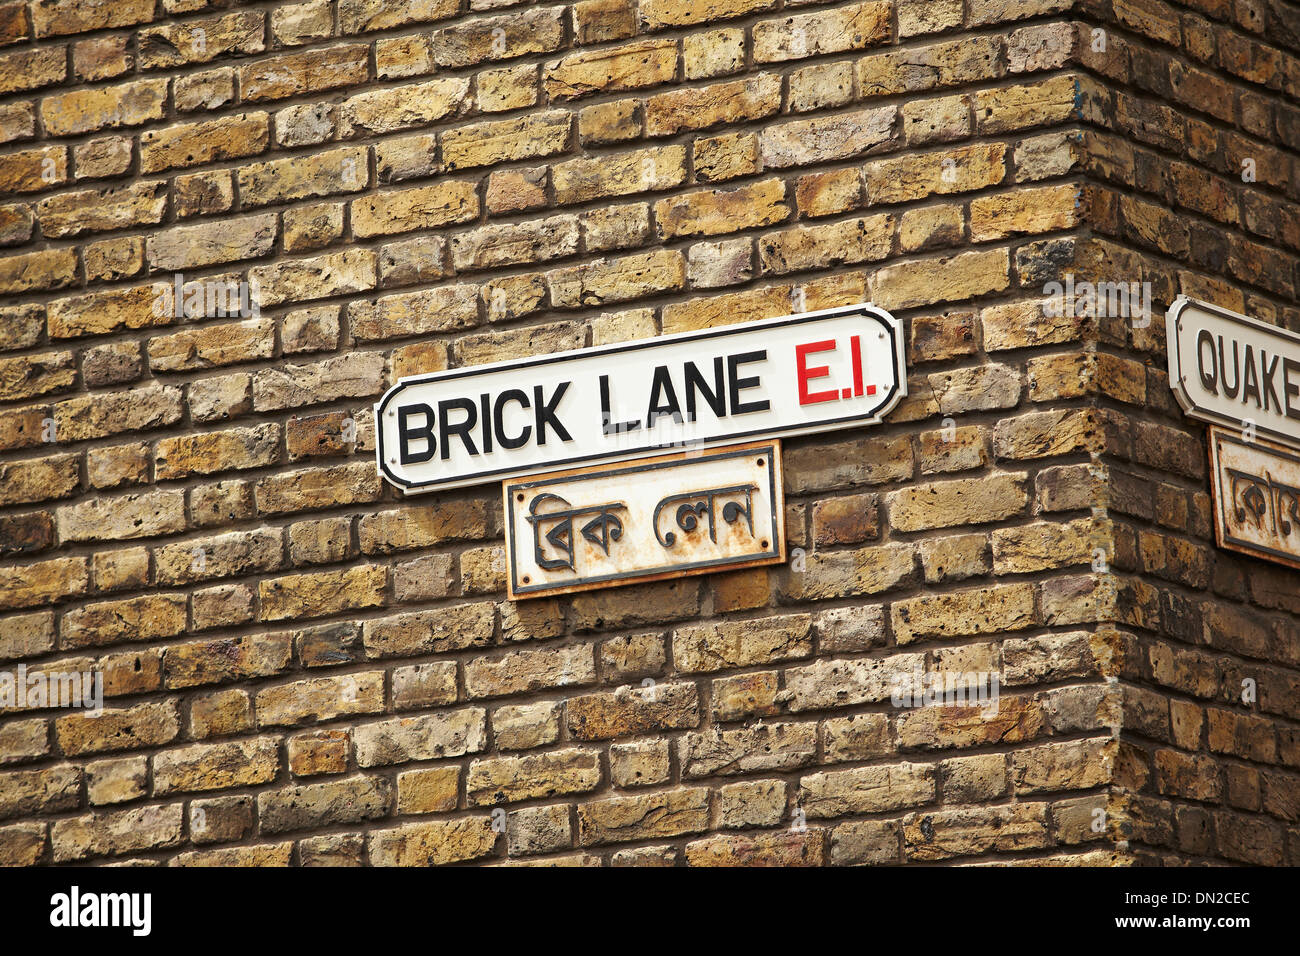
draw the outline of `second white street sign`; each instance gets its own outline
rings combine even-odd
[[[719,444],[748,438],[789,436],[876,423],[907,393],[901,323],[883,310],[865,304],[405,378],[393,385],[376,406],[378,468],[388,480],[410,493],[462,486],[581,463],[654,455],[676,448]]]
[[[1300,447],[1300,335],[1208,303],[1178,296],[1167,313],[1168,367],[1171,386],[1183,410],[1191,417],[1239,430],[1253,424],[1255,431]]]

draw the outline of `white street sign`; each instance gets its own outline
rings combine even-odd
[[[1210,304],[1178,296],[1166,314],[1170,386],[1187,415],[1198,419],[1274,437],[1300,447],[1300,335]]]
[[[907,393],[902,324],[870,303],[404,378],[394,385],[376,405],[378,469],[390,481],[410,493],[468,485],[588,462],[627,459],[760,437],[780,437],[876,424]]]

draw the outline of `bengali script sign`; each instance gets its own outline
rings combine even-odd
[[[1210,430],[1210,459],[1215,507],[1216,538],[1219,546],[1294,567],[1300,567],[1300,452],[1261,439],[1247,440],[1238,433],[1212,426]]]
[[[770,441],[683,453],[579,471],[531,477],[503,483],[509,598],[514,599],[778,562],[784,559],[783,500],[779,443]]]

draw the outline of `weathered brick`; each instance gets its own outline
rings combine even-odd
[[[198,267],[261,257],[271,250],[277,238],[277,222],[273,213],[176,228],[150,236],[146,244],[146,254],[151,270],[178,271]],[[207,306],[208,288],[204,288],[204,316],[222,315],[242,309],[247,316],[258,303],[255,298],[261,290],[244,290],[234,283],[218,290],[210,283],[214,308]],[[191,299],[188,293],[183,296],[186,309],[190,306]],[[209,328],[195,335],[213,334]],[[251,354],[249,358],[266,356]]]
[[[581,685],[594,682],[595,678],[594,662],[590,647],[578,647],[555,650],[526,650],[512,652],[500,658],[477,658],[464,664],[464,676],[467,693],[473,698],[507,695],[545,688]]]
[[[807,828],[801,831],[744,834],[719,834],[688,843],[686,847],[686,857],[689,866],[770,866],[777,867],[822,866],[826,861],[826,831],[814,828]]]
[[[777,74],[761,73],[751,78],[694,89],[683,89],[654,95],[647,100],[645,110],[646,133],[650,136],[670,136],[686,130],[702,129],[721,124],[733,124],[774,115],[780,109],[780,78]]]
[[[712,671],[733,667],[777,662],[809,656],[812,652],[811,619],[806,615],[791,615],[786,617],[748,621],[731,621],[691,626],[679,629],[673,633],[673,657],[677,667],[684,672]]]
[[[0,773],[0,820],[47,810],[53,811],[73,809],[79,805],[80,791],[83,775],[81,768],[68,764],[61,764],[46,769]]]
[[[487,744],[486,712],[478,708],[466,708],[460,710],[409,717],[359,725],[353,731],[358,766],[369,767],[402,763],[410,761],[462,756],[484,750]]]
[[[1002,55],[1003,39],[997,36],[971,36],[908,49],[877,54],[860,59],[857,64],[860,92],[863,97],[886,95],[953,86],[996,79],[1005,73]]]
[[[460,78],[441,78],[426,82],[359,93],[343,101],[339,108],[339,131],[341,138],[388,133],[411,127],[430,124],[464,109],[468,104],[469,80]]]
[[[458,801],[458,785],[461,771],[457,765],[401,772],[397,777],[397,809],[399,813],[430,813],[443,812],[455,809]]]
[[[762,235],[758,242],[760,265],[765,274],[779,274],[845,264],[856,264],[885,258],[891,250],[896,219],[889,215],[879,215],[827,225],[808,226]]]
[[[397,668],[392,672],[393,705],[398,710],[413,709],[455,702],[459,695],[457,684],[457,669],[455,663],[450,661],[442,661]]]
[[[996,633],[1027,628],[1035,623],[1035,587],[1031,584],[1007,584],[985,589],[977,589],[911,599],[894,604],[892,613],[895,638],[900,643],[907,643],[924,638]]]
[[[89,587],[89,576],[86,558],[79,557],[61,558],[20,566],[11,566],[0,571],[0,608],[6,609],[30,607],[56,603],[63,598],[86,593]]]
[[[552,171],[552,181],[557,203],[562,205],[641,192],[666,190],[685,182],[685,149],[681,145],[651,148],[594,159],[576,159],[557,164]]]
[[[179,532],[185,530],[184,493],[178,490],[157,490],[111,498],[94,498],[59,508],[56,514],[60,542],[125,540]]]
[[[876,594],[917,581],[915,545],[898,543],[849,551],[831,551],[806,555],[799,567],[781,568],[776,580],[777,591],[784,600],[801,601],[865,594]]]
[[[155,450],[155,473],[158,481],[196,474],[209,474],[229,470],[257,468],[277,463],[280,459],[279,428],[274,423],[260,426],[247,427],[164,440],[158,443]]]
[[[773,0],[722,0],[718,2],[682,2],[678,0],[645,0],[637,4],[637,11],[642,25],[648,29],[655,30],[676,26],[684,26],[738,17],[753,12],[768,9],[775,5]]]
[[[329,402],[340,398],[361,397],[378,393],[382,381],[383,361],[379,353],[354,352],[308,365],[286,365],[257,372],[253,381],[255,410],[266,411]]]
[[[603,258],[587,264],[552,271],[547,275],[552,304],[557,308],[576,308],[627,301],[654,293],[684,288],[686,268],[683,254],[674,250],[659,250],[611,260]]]
[[[451,242],[452,262],[458,272],[475,271],[505,266],[564,258],[577,252],[579,241],[578,218],[571,215],[561,215],[517,224],[489,225],[453,237]]]
[[[190,720],[191,736],[197,739],[231,735],[253,729],[252,702],[247,692],[240,690],[226,690],[196,697],[190,708]]]
[[[163,291],[158,285],[141,285],[122,289],[107,290],[52,301],[48,307],[48,327],[51,338],[65,338],[106,333],[124,328],[131,329],[170,324],[174,319],[172,311],[161,307]]]
[[[6,257],[0,260],[0,293],[19,293],[34,290],[46,290],[62,288],[76,283],[77,255],[74,249],[52,249]],[[51,312],[51,324],[55,320]]]
[[[212,798],[192,801],[190,805],[189,828],[191,839],[197,844],[202,844],[237,841],[242,840],[253,831],[253,801],[250,795]]]
[[[144,796],[148,787],[148,757],[130,757],[126,758],[96,761],[88,764],[86,770],[87,800],[93,807],[125,802]]]
[[[440,652],[491,643],[494,637],[495,613],[491,601],[448,608],[414,612],[365,622],[363,638],[367,653],[370,658]]]
[[[78,455],[58,455],[47,458],[24,460],[0,465],[0,504],[7,505],[36,502],[67,497],[75,491],[79,483]]]
[[[176,702],[172,701],[158,701],[139,704],[125,709],[106,709],[96,717],[76,715],[61,717],[54,721],[55,732],[60,748],[69,756],[120,750],[154,747],[171,742],[179,735],[180,723]]]
[[[548,96],[553,100],[568,100],[599,92],[611,92],[648,87],[671,81],[675,72],[677,61],[676,41],[651,39],[616,47],[576,53],[562,59],[544,64],[543,83]]]
[[[912,201],[927,196],[973,191],[1001,183],[1006,171],[1005,160],[1006,146],[994,143],[964,147],[941,153],[926,153],[882,160],[868,164],[865,169],[865,184],[868,203],[872,205]]]
[[[164,678],[167,687],[175,689],[272,675],[286,670],[291,656],[291,643],[287,635],[270,634],[228,638],[174,645],[165,649],[163,659]]]
[[[896,124],[897,108],[890,106],[844,114],[789,122],[767,127],[760,136],[761,157],[765,166],[770,169],[812,164],[844,159],[864,154],[890,141]]]
[[[279,738],[267,736],[245,741],[195,745],[177,750],[164,751],[153,756],[153,786],[156,795],[213,790],[271,782],[276,775],[279,765]]]
[[[69,136],[104,129],[139,126],[150,121],[163,119],[168,82],[164,79],[136,80],[119,86],[70,91],[44,98],[40,105],[42,119],[48,134],[54,136]]]
[[[936,786],[934,766],[920,764],[902,763],[892,765],[866,767],[809,774],[802,777],[799,784],[798,801],[809,818],[823,818],[860,813],[890,811],[928,803],[934,798]]]
[[[440,144],[444,166],[448,172],[535,157],[549,156],[563,151],[568,144],[572,120],[569,111],[553,110],[527,115],[519,118],[462,126],[442,133]]]
[[[26,514],[13,514],[0,517],[0,558],[16,554],[32,553],[46,550],[54,544],[54,521],[49,513],[38,512]]]
[[[683,778],[741,774],[756,771],[784,771],[808,765],[816,759],[816,724],[760,723],[754,727],[731,730],[714,729],[686,734],[678,740],[678,759]]]
[[[191,599],[191,616],[193,629],[200,630],[248,623],[254,619],[253,592],[248,586],[242,585],[223,585],[193,592]]]
[[[753,28],[754,58],[756,62],[772,62],[863,48],[879,44],[889,39],[892,32],[891,20],[892,4],[885,2],[866,2],[822,12],[795,15],[779,19],[759,21]]]
[[[173,637],[184,632],[186,627],[186,601],[184,595],[168,595],[147,596],[86,605],[67,612],[61,620],[61,645],[70,648],[93,646],[134,641],[146,641],[164,637]]]
[[[175,804],[142,807],[101,814],[90,814],[62,819],[54,823],[51,832],[52,856],[56,862],[75,861],[97,856],[110,856],[176,846],[182,842],[183,805]]]
[[[661,200],[655,204],[655,213],[661,238],[675,238],[725,233],[751,227],[772,225],[785,219],[789,211],[785,203],[785,187],[783,181],[772,179],[727,191],[715,190],[690,193],[670,199]]]
[[[655,684],[644,688],[622,687],[614,691],[571,698],[565,705],[566,722],[571,738],[579,740],[593,740],[627,736],[654,731],[696,726],[700,719],[698,693],[693,683]]]
[[[992,853],[1041,848],[1050,845],[1046,807],[1042,804],[1024,804],[1011,807],[972,808],[909,815],[904,824],[903,832],[905,852],[909,860],[930,861],[983,853]]]
[[[99,190],[95,189],[65,193],[40,201],[35,208],[44,235],[51,238],[156,224],[162,220],[167,206],[166,183],[155,181]]]
[[[877,703],[887,698],[901,675],[909,674],[923,666],[922,655],[902,654],[887,658],[843,661],[823,660],[804,666],[787,669],[785,673],[785,690],[781,697],[791,712],[828,709],[865,703]]]
[[[169,865],[185,867],[289,867],[294,844],[287,840],[281,843],[221,848],[202,851],[189,851],[178,854],[169,861]]]
[[[345,147],[304,157],[295,157],[245,165],[239,168],[237,177],[241,199],[245,209],[293,200],[361,191],[369,185],[368,153],[366,147]]]
[[[277,833],[291,830],[361,822],[386,817],[391,801],[391,785],[382,778],[359,775],[338,780],[299,785],[281,790],[261,792],[257,797],[259,825],[262,833]]]
[[[284,726],[327,721],[343,715],[379,713],[384,709],[382,672],[368,672],[352,675],[309,679],[267,688],[256,694],[256,708],[259,727]]]
[[[37,38],[75,34],[106,28],[112,28],[147,23],[153,19],[155,5],[149,0],[126,0],[120,3],[105,5],[89,0],[38,0],[30,5],[31,22]]]
[[[364,44],[346,44],[317,50],[282,55],[257,61],[239,68],[239,86],[244,102],[257,102],[334,89],[360,83],[368,78],[368,47]]]
[[[644,128],[643,110],[639,101],[632,99],[626,99],[584,107],[578,113],[578,140],[584,146],[606,145],[636,139],[642,135]]]
[[[387,582],[387,567],[363,565],[340,571],[328,571],[287,576],[259,582],[261,620],[273,621],[296,617],[312,617],[369,607],[381,606],[385,601],[385,589]]]
[[[457,819],[405,824],[394,829],[371,832],[367,838],[371,863],[380,866],[428,866],[467,861],[491,854],[496,842],[497,832],[493,830],[490,817],[484,815]]]
[[[268,115],[264,112],[252,112],[216,120],[182,124],[142,133],[140,139],[140,172],[151,173],[173,168],[181,168],[229,159],[238,159],[259,154],[267,148],[269,134]]]
[[[663,838],[707,830],[709,811],[709,792],[707,788],[690,788],[651,794],[611,798],[580,805],[577,814],[578,828],[577,835],[580,846],[591,846],[630,841]]]
[[[565,35],[563,10],[559,8],[540,8],[492,17],[479,18],[436,30],[432,36],[433,59],[440,68],[458,68],[472,66],[484,61],[511,58],[554,51],[563,45]]]
[[[473,761],[470,765],[466,781],[467,800],[471,806],[492,805],[594,790],[603,778],[597,751],[573,748],[529,755],[486,758]]]
[[[559,737],[562,705],[558,702],[545,701],[537,704],[508,705],[497,708],[492,715],[493,733],[497,747],[502,750],[522,750],[531,749],[556,742]]]

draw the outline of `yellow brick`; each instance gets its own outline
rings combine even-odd
[[[553,100],[575,99],[597,92],[611,92],[654,86],[672,81],[677,61],[677,45],[675,40],[646,40],[617,47],[573,54],[562,59],[546,63],[543,69],[543,81],[548,97]]]
[[[771,225],[784,220],[790,214],[785,202],[785,183],[778,179],[769,179],[728,191],[716,190],[695,192],[659,201],[654,205],[660,235],[665,238],[673,238],[720,234],[757,226]]]
[[[940,195],[975,190],[1000,183],[1005,175],[1005,145],[996,143],[975,145],[952,150],[912,155],[869,163],[864,171],[869,204],[893,203],[912,201],[930,195]]]
[[[1081,186],[1072,184],[1034,189],[1022,189],[1014,193],[972,199],[970,206],[971,239],[975,241],[988,241],[1019,235],[1044,233],[1070,228],[1078,224],[1081,218]]]

